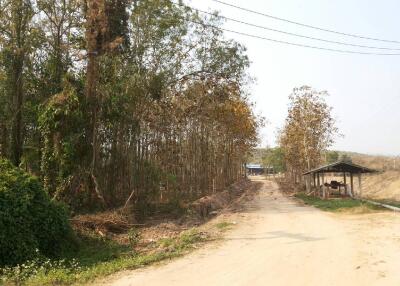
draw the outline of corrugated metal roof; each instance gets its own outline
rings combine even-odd
[[[265,168],[259,164],[246,164],[246,168],[255,169],[256,169]]]
[[[337,173],[341,172],[358,173],[373,173],[378,171],[365,167],[356,164],[340,161],[335,163],[334,163],[323,166],[320,167],[309,171],[302,175],[306,175],[314,173]]]

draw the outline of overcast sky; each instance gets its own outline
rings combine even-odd
[[[262,146],[274,146],[276,129],[282,126],[287,112],[288,96],[293,88],[303,85],[308,85],[320,90],[326,90],[331,94],[327,101],[331,105],[340,130],[344,137],[337,140],[334,149],[376,154],[400,155],[400,56],[375,56],[343,54],[289,46],[246,37],[226,32],[226,36],[234,39],[246,45],[251,62],[250,73],[258,80],[251,89],[251,98],[256,104],[256,110],[270,122],[262,131]],[[222,0],[239,6],[299,22],[334,30],[376,38],[400,41],[400,19],[398,15],[400,8],[400,1],[396,0],[280,0]],[[222,15],[264,26],[310,36],[362,45],[396,48],[400,48],[400,44],[396,44],[364,40],[317,31],[255,15],[219,4],[211,0],[192,0],[187,3],[195,7],[211,11],[218,10]],[[329,48],[371,52],[400,53],[400,51],[371,50],[323,43],[294,37],[228,22],[224,23],[225,28],[280,40]]]

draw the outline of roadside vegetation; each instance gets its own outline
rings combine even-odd
[[[68,214],[63,205],[53,202],[41,186],[38,179],[13,166],[10,162],[0,159],[0,266],[20,264],[28,260],[33,259],[39,254],[52,258],[56,258],[74,249],[76,245],[74,235],[68,219]]]
[[[97,236],[80,237],[80,247],[78,252],[59,260],[52,260],[43,257],[28,261],[18,266],[5,268],[1,270],[0,280],[6,285],[58,285],[85,284],[97,278],[106,276],[122,270],[133,269],[164,260],[174,258],[182,255],[193,249],[195,245],[207,240],[207,236],[195,229],[192,229],[181,233],[177,238],[162,239],[154,242],[150,250],[143,252],[137,252],[134,248],[135,245],[121,244],[109,239],[101,238]]]
[[[41,255],[39,251],[35,257],[15,266],[7,266],[0,269],[0,285],[51,285],[84,285],[119,271],[138,268],[161,261],[181,256],[197,248],[206,242],[220,239],[225,232],[233,228],[236,223],[217,218],[217,222],[208,221],[216,215],[208,214],[205,218],[198,202],[179,216],[172,216],[168,218],[163,215],[146,221],[146,225],[134,227],[120,215],[111,212],[107,214],[103,213],[83,215],[75,218],[73,224],[76,234],[75,239],[76,247],[55,258],[51,258]],[[207,205],[212,204],[211,211],[216,212],[223,210],[233,212],[242,208],[245,202],[252,199],[261,184],[246,182],[231,187],[229,197],[218,193],[208,198]]]
[[[252,199],[260,184],[244,180],[232,186],[228,190],[209,196],[206,201],[203,197],[177,214],[163,213],[147,220],[135,227],[129,219],[129,212],[102,212],[77,216],[71,220],[74,231],[71,241],[73,247],[68,248],[54,256],[50,256],[41,249],[35,249],[34,253],[28,252],[29,256],[20,260],[24,262],[3,266],[0,270],[0,285],[59,285],[67,285],[76,284],[83,285],[111,274],[122,270],[133,269],[164,260],[175,258],[187,253],[207,241],[219,239],[224,232],[232,228],[236,224],[223,220],[216,223],[204,224],[223,209],[235,211],[242,208],[245,202]],[[53,248],[59,245],[65,246],[64,241],[55,237]],[[23,172],[7,163],[11,170],[24,174]],[[4,224],[4,217],[0,217],[0,224]],[[67,234],[73,234],[70,228]],[[10,249],[14,249],[9,241]],[[8,257],[6,252],[4,258]],[[4,233],[4,229],[0,230]]]
[[[382,207],[373,204],[350,198],[333,198],[326,200],[319,197],[306,195],[305,193],[301,192],[296,194],[295,193],[295,197],[303,201],[305,204],[310,205],[325,211],[336,212],[348,211],[351,212],[358,212],[356,213],[362,212],[379,211],[386,210]]]
[[[222,23],[217,15],[202,15],[181,3],[174,3],[169,0],[106,1],[102,0],[0,0],[0,209],[0,265],[2,277],[19,284],[20,278],[36,285],[80,282],[121,269],[131,268],[179,255],[200,239],[196,232],[179,234],[181,230],[166,234],[164,244],[169,244],[170,251],[136,251],[135,242],[141,241],[135,228],[156,217],[177,219],[192,211],[204,219],[219,206],[226,206],[225,198],[232,198],[228,187],[244,178],[244,163],[248,154],[257,143],[257,132],[262,120],[255,115],[247,95],[252,78],[248,73],[249,62],[244,45],[225,37],[220,27]],[[108,215],[123,212],[126,219],[122,228],[117,216]],[[209,197],[222,193],[217,203]],[[82,226],[91,231],[83,233],[78,232]],[[125,237],[123,243],[116,240],[121,236]],[[104,221],[103,227],[98,227],[98,221]]]

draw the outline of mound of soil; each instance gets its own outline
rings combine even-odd
[[[244,200],[248,200],[252,198],[257,192],[255,191],[259,188],[258,183],[252,182],[248,179],[244,179],[232,185],[226,190],[207,196],[201,198],[195,201],[189,205],[189,209],[203,219],[216,214],[223,209],[230,208],[230,210],[233,210],[241,205],[240,203]]]

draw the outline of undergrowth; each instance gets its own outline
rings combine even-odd
[[[103,277],[122,270],[133,269],[160,261],[180,256],[192,249],[195,244],[206,240],[208,238],[203,234],[195,229],[191,229],[182,233],[176,238],[162,239],[156,243],[157,248],[150,252],[143,253],[137,252],[133,249],[132,245],[123,245],[109,239],[92,236],[81,236],[81,246],[79,252],[60,260],[54,261],[47,259],[39,258],[14,267],[0,269],[0,285],[30,285],[34,286],[51,285],[58,285],[85,284],[97,278]],[[136,244],[137,237],[136,232],[132,232],[132,239],[131,244]]]
[[[382,207],[377,206],[369,203],[350,198],[333,198],[324,200],[318,197],[313,196],[309,196],[304,193],[298,193],[294,196],[302,200],[305,204],[314,206],[325,211],[340,212],[340,211],[349,210],[357,208],[362,208],[366,210],[382,210]]]

